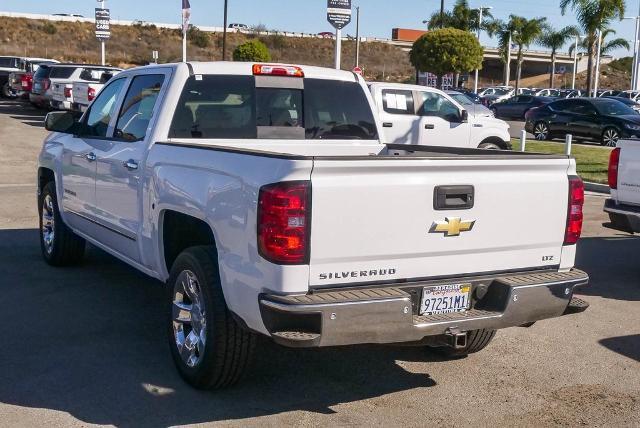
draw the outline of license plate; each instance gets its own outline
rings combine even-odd
[[[464,312],[470,308],[470,298],[471,284],[453,284],[451,285],[444,285],[429,287],[425,287],[422,294],[420,314],[427,315],[453,313]]]

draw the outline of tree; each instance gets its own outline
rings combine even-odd
[[[606,55],[617,49],[623,48],[629,50],[630,46],[629,42],[623,38],[617,38],[610,40],[606,39],[611,35],[615,35],[616,31],[612,29],[605,29],[602,33],[602,43],[600,51],[601,55]],[[585,53],[588,49],[588,44],[586,39],[583,39],[579,45],[579,48]],[[572,54],[575,49],[575,45],[571,47],[569,53]],[[596,47],[597,50],[597,44]]]
[[[461,73],[481,68],[483,59],[484,51],[478,40],[469,32],[452,28],[446,28],[432,31],[420,37],[413,45],[410,55],[411,63],[416,69],[433,73],[438,76],[438,87],[442,86],[442,76],[450,72]]]
[[[598,37],[597,31],[607,29],[614,20],[623,20],[625,12],[625,0],[560,0],[560,8],[563,16],[569,8],[576,14],[577,20],[586,37],[586,42],[588,58],[587,89],[591,92],[593,88],[595,61]]]
[[[551,49],[551,61],[552,63],[550,75],[550,88],[555,88],[556,67],[557,55],[557,51],[563,48],[568,43],[570,39],[579,35],[579,29],[575,26],[567,26],[559,30],[555,30],[554,28],[550,27],[545,31],[537,42],[544,47]]]
[[[470,8],[468,0],[457,0],[452,11],[447,11],[442,15],[442,19],[439,11],[432,14],[429,20],[429,29],[431,30],[446,27],[472,32],[476,32],[480,29],[479,16],[479,10]],[[491,19],[493,17],[488,9],[485,9],[483,13],[483,17]]]
[[[546,18],[538,18],[528,19],[520,16],[510,15],[509,21],[494,20],[487,24],[487,30],[490,36],[498,35],[499,39],[499,45],[503,59],[510,48],[509,41],[516,45],[518,50],[517,54],[516,91],[519,90],[522,71],[522,65],[524,61],[524,49],[527,48],[538,39],[546,28]],[[511,76],[507,76],[508,81]]]
[[[266,45],[258,39],[254,39],[240,45],[234,50],[233,55],[234,61],[253,62],[264,62],[271,61],[271,55]]]

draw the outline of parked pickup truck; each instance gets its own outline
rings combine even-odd
[[[583,188],[574,160],[566,156],[386,143],[371,95],[361,77],[353,73],[315,67],[223,62],[150,66],[124,71],[106,85],[78,122],[72,112],[51,112],[44,122],[50,131],[39,158],[38,183],[41,246],[44,260],[58,267],[81,262],[87,241],[167,285],[167,331],[172,355],[180,375],[197,388],[219,388],[235,383],[247,366],[259,334],[290,348],[380,343],[409,343],[433,347],[451,355],[465,355],[485,348],[497,330],[582,311],[588,306],[574,295],[575,287],[587,284],[588,275],[572,267],[582,223]]]
[[[483,114],[469,114],[468,110],[450,95],[436,89],[423,86],[387,83],[373,83],[369,86],[381,120],[385,137],[388,142],[396,144],[441,145],[452,147],[498,149],[511,149],[509,126],[506,122]]]
[[[640,148],[638,141],[620,140],[615,149],[611,152],[608,173],[608,180],[612,195],[605,202],[604,211],[609,214],[611,222],[607,227],[632,234],[640,232]]]
[[[88,70],[81,76],[82,80],[74,82],[72,86],[72,90],[74,97],[71,109],[76,111],[85,112],[90,104],[107,82],[121,71],[120,69],[111,69],[109,70]]]

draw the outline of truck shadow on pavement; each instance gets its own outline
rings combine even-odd
[[[637,255],[640,250],[640,239],[632,236],[584,238],[578,243],[577,251],[576,266],[590,275],[590,285],[579,289],[578,293],[584,295],[600,296],[609,299],[632,301],[640,301],[640,264],[637,260]]]
[[[37,230],[0,230],[0,291],[2,295],[2,347],[0,351],[0,402],[18,406],[49,409],[68,413],[84,423],[124,426],[166,426],[241,419],[298,410],[333,414],[332,406],[416,388],[432,387],[436,384],[426,373],[410,373],[395,361],[439,361],[422,348],[375,347],[311,350],[289,350],[267,342],[260,346],[255,365],[243,383],[232,389],[220,392],[204,392],[191,389],[179,377],[174,369],[166,343],[164,316],[164,293],[161,284],[144,276],[101,251],[90,248],[86,264],[77,268],[56,269],[48,266],[41,260]]]
[[[616,337],[603,339],[599,342],[602,346],[636,361],[640,362],[640,334]]]
[[[47,113],[45,110],[39,110],[31,106],[28,102],[10,101],[0,101],[0,114],[10,115],[11,118],[22,122],[27,125],[37,127],[44,127],[44,118]]]

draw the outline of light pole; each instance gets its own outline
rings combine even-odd
[[[572,86],[572,90],[575,90],[577,73],[577,65],[578,49],[579,43],[583,36],[577,35],[576,34],[576,39],[573,56],[573,67]]]
[[[635,20],[636,26],[635,30],[634,45],[634,53],[632,67],[632,77],[631,90],[637,91],[639,86],[638,77],[638,70],[640,38],[640,9],[639,11],[639,15],[635,17],[625,17],[624,20]]]
[[[596,98],[598,90],[600,73],[601,56],[602,40],[603,36],[602,32],[599,28],[598,33],[597,47],[596,68],[595,79],[593,93],[593,97]]]
[[[510,68],[511,64],[511,51],[512,39],[513,31],[509,31],[509,36],[507,48],[507,59],[505,77],[505,86],[509,86],[510,82],[510,76],[511,72]]]
[[[360,45],[359,29],[360,17],[360,6],[356,7],[356,52],[355,63],[355,67],[359,67]]]
[[[228,22],[227,24],[228,16],[228,0],[224,0],[224,22],[223,37],[222,58],[223,61],[226,61],[226,46],[227,34],[227,30]]]
[[[484,10],[490,10],[493,8],[490,6],[485,7],[481,6],[477,9],[479,12],[479,16],[477,34],[478,41],[480,42],[482,26],[483,18],[483,14]],[[479,71],[477,68],[475,71],[474,89],[474,93],[478,93],[479,77]]]
[[[444,18],[445,4],[444,0],[441,0],[440,19],[440,27],[441,29],[444,28]]]

